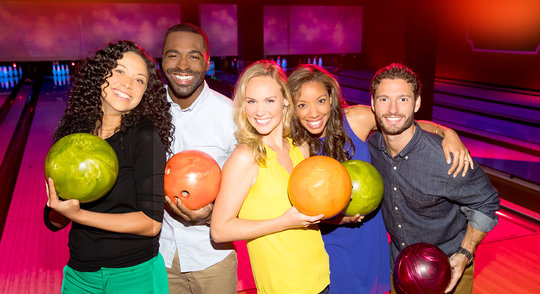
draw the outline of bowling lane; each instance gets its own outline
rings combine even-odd
[[[0,138],[3,138],[0,141],[0,164],[4,158],[10,142],[13,135],[16,129],[18,123],[31,91],[32,85],[23,85],[20,90],[17,94],[7,114],[2,121],[0,125]]]
[[[462,140],[469,150],[472,156],[479,164],[484,165],[497,170],[505,172],[509,174],[532,182],[540,183],[540,157],[495,145],[481,141],[465,137],[461,137]]]
[[[499,217],[499,223],[486,237],[476,251],[474,294],[511,293],[540,293],[540,262],[540,252],[537,248],[540,244],[540,226],[538,221],[534,222],[516,215],[506,210],[502,210],[497,213]],[[515,205],[502,200],[503,205],[511,207]],[[531,213],[537,217],[537,214]]]
[[[46,202],[46,195],[43,168],[43,162],[46,154],[51,144],[51,136],[65,107],[65,100],[67,93],[67,87],[55,87],[52,81],[45,80],[42,87],[18,176],[0,245],[0,293],[21,293],[37,294],[60,293],[62,278],[62,269],[67,262],[68,255],[67,246],[67,229],[54,233],[46,229],[42,221],[43,208]]]
[[[10,92],[6,92],[2,91],[1,93],[0,91],[0,108],[3,105],[9,96],[10,94]]]

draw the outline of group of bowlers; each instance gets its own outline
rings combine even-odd
[[[237,275],[237,253],[232,242],[246,240],[257,293],[395,293],[391,277],[393,265],[400,250],[419,241],[434,244],[446,253],[452,268],[451,280],[446,292],[471,293],[474,268],[474,252],[486,234],[497,224],[498,196],[483,171],[476,165],[454,130],[429,122],[413,121],[421,103],[421,85],[415,72],[401,64],[391,64],[377,71],[371,83],[372,107],[359,105],[344,108],[339,84],[331,74],[316,65],[300,65],[289,76],[274,62],[262,60],[249,65],[239,77],[232,100],[209,88],[204,79],[210,61],[208,40],[203,30],[191,24],[182,23],[169,28],[163,40],[162,69],[168,85],[163,85],[153,60],[135,43],[128,41],[113,42],[82,62],[76,73],[65,112],[54,134],[54,142],[71,133],[90,133],[105,139],[117,153],[120,168],[116,184],[106,196],[94,202],[81,204],[75,199],[63,201],[58,198],[52,179],[47,179],[48,198],[44,213],[45,225],[54,232],[72,223],[69,238],[70,259],[64,269],[62,293],[236,293]],[[337,216],[329,219],[301,214],[288,200],[287,185],[290,172],[303,158],[320,154],[342,161],[353,159],[371,162],[381,174],[385,185],[381,207],[367,216]],[[222,168],[222,182],[216,202],[197,210],[189,210],[179,200],[175,205],[163,193],[163,175],[166,159],[189,148],[199,150],[211,155]]]

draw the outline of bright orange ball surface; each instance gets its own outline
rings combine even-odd
[[[193,210],[198,209],[214,201],[219,191],[221,180],[221,169],[215,160],[210,156],[202,151],[194,150],[185,150],[174,155],[167,161],[165,169],[164,184],[165,195],[171,199],[175,204],[179,198],[183,205]]]
[[[325,156],[314,156],[306,159],[299,163],[293,170],[289,178],[288,189],[289,196],[291,203],[302,213],[311,216],[324,214],[324,218],[329,218],[334,216],[341,212],[347,205],[350,199],[352,186],[350,177],[347,171],[343,165],[335,159]]]

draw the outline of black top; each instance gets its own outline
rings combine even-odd
[[[154,130],[150,122],[144,121],[123,133],[117,133],[106,140],[112,147],[116,153],[119,163],[119,172],[117,181],[111,191],[99,200],[93,202],[81,204],[81,208],[89,211],[109,213],[122,213],[140,211],[156,221],[162,222],[164,205],[164,191],[163,180],[166,158],[165,150],[158,135]],[[151,237],[112,232],[91,227],[72,222],[72,226],[69,237],[70,258],[67,264],[72,268],[79,271],[95,271],[103,267],[110,267],[114,268],[134,266],[155,257],[159,250],[159,235]],[[59,229],[51,224],[48,215],[49,208],[46,206],[45,223],[49,229],[55,231]]]

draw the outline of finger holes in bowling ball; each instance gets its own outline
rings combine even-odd
[[[171,199],[175,204],[179,198],[183,205],[192,210],[201,208],[214,201],[218,194],[221,181],[221,171],[217,162],[209,155],[201,151],[195,150],[185,150],[172,156],[166,163],[164,179],[164,190],[166,195],[178,195]]]

